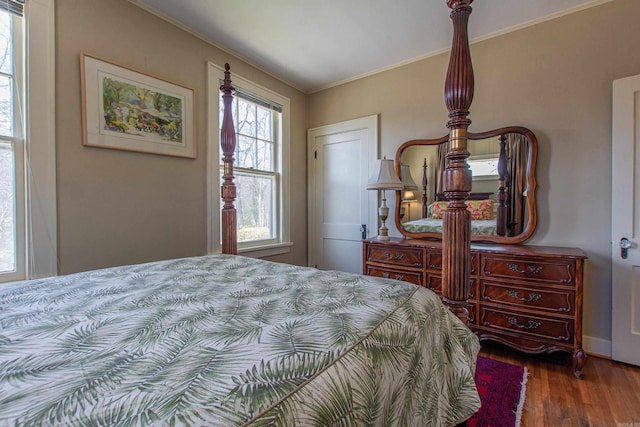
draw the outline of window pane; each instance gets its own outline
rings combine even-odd
[[[7,74],[13,74],[13,68],[12,35],[11,14],[5,11],[0,11],[0,71]]]
[[[256,168],[260,170],[274,172],[273,157],[273,143],[267,141],[257,140],[257,161]]]
[[[255,141],[253,138],[244,136],[238,136],[236,143],[236,161],[234,162],[237,167],[251,169],[255,169],[256,167],[255,161],[256,157],[255,146]]]
[[[272,131],[272,111],[268,109],[258,106],[257,111],[257,124],[258,128],[257,137],[261,139],[272,141],[273,140]]]
[[[237,126],[236,132],[243,135],[255,137],[256,135],[256,108],[255,104],[250,103],[240,98],[237,98],[238,105],[238,109]]]
[[[13,136],[13,107],[12,84],[12,80],[4,76],[0,76],[0,135]]]
[[[13,152],[10,144],[6,143],[0,142],[0,272],[6,272],[15,271],[16,266],[15,247],[15,229],[14,206],[15,201],[14,186],[14,176],[15,174]]]
[[[275,238],[274,215],[274,208],[273,203],[275,191],[275,178],[272,176],[261,176],[238,173],[236,174],[237,196],[238,242],[243,242],[255,240],[268,239]]]
[[[474,177],[489,176],[498,176],[497,168],[498,162],[498,158],[489,158],[491,159],[473,160],[468,160],[468,163]]]

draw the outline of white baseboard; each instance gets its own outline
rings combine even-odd
[[[583,346],[588,355],[599,356],[610,358],[612,353],[611,348],[611,341],[600,338],[588,336],[583,336]]]

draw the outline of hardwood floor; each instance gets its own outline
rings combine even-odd
[[[562,355],[554,357],[530,355],[512,350],[498,344],[484,342],[480,355],[527,367],[529,375],[526,387],[526,398],[522,416],[522,427],[548,426],[635,427],[640,427],[640,368],[592,356],[588,358],[584,369],[585,377],[581,381],[573,376],[572,357]]]

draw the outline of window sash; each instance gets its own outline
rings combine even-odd
[[[265,171],[270,172],[277,172],[279,169],[278,160],[279,156],[277,151],[281,143],[281,137],[280,133],[282,108],[275,103],[263,101],[259,101],[261,98],[251,95],[246,92],[237,89],[232,103],[234,127],[236,135],[236,145],[234,155],[234,167]],[[266,138],[264,134],[260,136],[260,130],[255,130],[254,134],[248,133],[243,133],[243,129],[240,129],[239,104],[238,99],[253,104],[271,111],[270,130],[270,138]],[[264,156],[269,160],[268,166],[260,167],[261,164],[258,159],[260,145],[267,148],[268,153]],[[252,157],[249,162],[245,162],[245,157],[240,155],[244,146],[251,146],[252,148],[248,150]],[[222,124],[223,106],[222,96],[220,93],[219,102],[219,123]],[[223,153],[220,151],[220,164],[222,164],[222,157]],[[258,122],[257,116],[254,123]]]
[[[234,155],[235,162],[234,169],[238,196],[236,200],[238,236],[238,248],[245,248],[275,244],[281,242],[281,213],[279,208],[281,197],[280,173],[278,167],[278,151],[280,144],[280,119],[282,108],[276,104],[245,92],[237,89],[233,100],[234,124],[236,135],[236,147]],[[241,180],[252,177],[265,183],[265,179],[270,182],[269,189],[270,197],[266,200],[261,199],[258,203],[268,204],[270,208],[270,213],[267,224],[256,225],[256,214],[264,221],[264,215],[257,211],[265,206],[248,208],[244,204],[256,203],[256,199],[263,194],[255,194],[248,197],[243,193]],[[249,132],[243,132],[239,125],[240,117],[239,112],[240,104],[239,99],[245,102],[254,108],[253,124],[257,126],[260,108],[267,109],[271,112],[269,135],[264,134],[260,135],[260,130],[251,128]],[[251,158],[247,160],[239,155],[243,151],[243,143],[247,148],[246,152]],[[223,110],[222,98],[220,96],[220,115]],[[220,169],[221,178],[223,173],[223,165]],[[266,236],[263,228],[269,229]],[[250,212],[244,212],[245,207]]]
[[[8,161],[12,163],[13,175],[9,180],[11,182],[0,183],[2,193],[0,197],[8,197],[12,206],[6,206],[7,200],[0,201],[1,219],[4,223],[0,224],[0,269],[0,282],[25,279],[25,258],[26,254],[25,247],[26,242],[24,212],[25,201],[24,196],[24,142],[18,138],[1,138],[0,147],[9,157]]]
[[[498,156],[492,155],[487,155],[483,156],[476,156],[470,157],[467,161],[472,172],[473,180],[481,180],[496,179],[498,176],[497,168],[499,159]]]
[[[12,65],[10,71],[3,73],[2,78],[8,82],[9,89],[9,108],[6,126],[7,134],[0,135],[0,144],[8,155],[8,161],[12,163],[13,175],[11,182],[5,182],[3,186],[3,193],[0,197],[7,198],[12,202],[12,206],[6,206],[7,200],[2,200],[2,210],[11,213],[11,220],[0,225],[9,228],[2,231],[2,240],[0,244],[1,258],[4,258],[4,264],[0,268],[0,282],[19,280],[26,278],[26,261],[27,247],[26,230],[25,143],[23,138],[24,130],[22,101],[23,95],[22,85],[23,45],[22,18],[12,10],[11,21],[11,35]],[[6,0],[0,0],[0,13],[6,13]],[[7,264],[8,257],[13,258]]]
[[[258,242],[264,244],[277,242],[279,234],[278,223],[279,214],[278,203],[278,174],[258,172],[249,170],[235,169],[235,175],[238,192],[238,197],[236,201],[236,206],[238,218],[238,243],[239,247],[249,246]],[[253,190],[247,187],[253,184]]]

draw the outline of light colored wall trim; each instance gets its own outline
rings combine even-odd
[[[583,336],[583,346],[586,352],[591,355],[603,357],[610,358],[612,354],[611,349],[611,342],[612,341],[596,337],[588,336]]]
[[[215,253],[220,252],[220,190],[220,179],[218,174],[220,149],[219,120],[219,109],[218,105],[220,80],[224,78],[224,68],[208,61],[207,70],[208,97],[207,108],[208,126],[207,133],[208,156],[207,171],[207,220],[208,238],[207,247],[208,253]],[[276,102],[282,106],[282,145],[278,161],[281,172],[281,194],[280,201],[281,223],[279,227],[281,235],[281,243],[263,248],[238,248],[243,255],[256,257],[287,253],[292,245],[290,234],[290,126],[291,109],[289,99],[277,93],[256,84],[232,72],[232,85],[265,97]]]
[[[55,119],[55,0],[31,0],[25,4],[26,26],[26,114],[27,190],[27,207],[29,252],[27,270],[27,278],[33,278],[52,276],[57,274],[57,209],[56,184]]]

